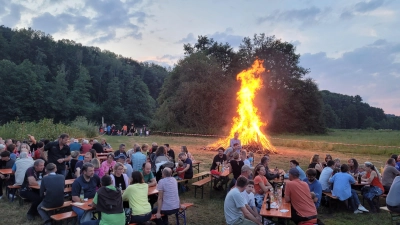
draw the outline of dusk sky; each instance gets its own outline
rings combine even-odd
[[[183,43],[196,43],[197,35],[206,35],[219,42],[229,42],[236,50],[243,38],[262,33],[293,43],[297,48],[297,53],[301,54],[301,65],[311,70],[310,75],[318,84],[320,89],[350,95],[359,95],[372,106],[383,108],[386,113],[400,115],[400,1],[390,0],[350,1],[346,0],[324,1],[302,0],[298,1],[236,0],[215,1],[203,0],[163,0],[159,1],[147,0],[80,0],[31,0],[21,1],[0,0],[0,24],[12,28],[29,28],[38,29],[52,35],[56,39],[70,39],[85,45],[96,46],[139,61],[151,61],[164,66],[173,66],[183,55]]]

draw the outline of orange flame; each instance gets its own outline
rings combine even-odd
[[[255,92],[262,88],[262,83],[261,74],[266,70],[263,66],[263,61],[257,59],[249,70],[244,70],[237,75],[237,80],[241,80],[241,85],[240,89],[237,93],[237,99],[239,103],[237,109],[238,117],[233,117],[233,124],[228,138],[218,140],[214,145],[222,146],[226,146],[237,131],[239,134],[239,138],[243,146],[248,145],[256,145],[261,147],[261,150],[268,150],[271,152],[277,152],[268,139],[259,128],[267,125],[267,123],[262,122],[259,117],[257,111],[259,110],[254,105],[253,101],[255,97]]]

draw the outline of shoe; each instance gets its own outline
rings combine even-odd
[[[358,208],[359,211],[368,212],[370,211],[368,210],[363,206],[361,204]]]
[[[34,220],[34,216],[30,214],[27,214],[27,220],[30,221]]]
[[[46,220],[48,221],[45,221],[43,225],[51,225],[52,223],[52,221],[50,220]]]
[[[0,196],[0,199],[2,199],[2,196]]]
[[[362,214],[363,212],[357,209],[357,210],[354,211],[354,214]]]

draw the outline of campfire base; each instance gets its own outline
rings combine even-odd
[[[250,144],[242,145],[242,149],[247,150],[247,152],[252,152],[258,154],[275,154],[276,152],[272,150],[265,148],[261,145],[257,143],[252,143]],[[209,146],[207,147],[202,148],[202,150],[215,151],[221,146]],[[223,147],[226,149],[228,147],[222,146]]]

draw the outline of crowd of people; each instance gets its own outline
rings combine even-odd
[[[127,123],[123,125],[119,128],[114,124],[110,125],[104,124],[99,127],[99,133],[101,134],[105,134],[115,136],[149,136],[150,134],[150,130],[144,124],[142,128],[136,128],[133,123],[128,127]]]
[[[5,183],[9,185],[20,185],[20,196],[30,201],[31,205],[26,215],[28,220],[32,220],[39,214],[46,225],[51,224],[50,216],[42,208],[55,208],[63,205],[65,195],[64,191],[65,179],[75,179],[72,184],[71,198],[73,202],[80,202],[84,199],[93,199],[93,204],[97,211],[101,212],[101,224],[125,224],[124,206],[132,209],[131,223],[142,223],[150,220],[152,213],[157,215],[156,224],[168,224],[168,216],[177,212],[180,207],[179,193],[177,179],[187,179],[193,177],[193,167],[192,163],[193,157],[188,151],[187,146],[182,146],[177,160],[178,168],[175,163],[175,151],[166,144],[159,146],[155,143],[141,145],[135,144],[128,151],[125,144],[120,144],[118,150],[107,154],[107,159],[100,163],[98,155],[111,147],[103,138],[100,143],[96,140],[80,140],[71,138],[66,134],[61,134],[58,139],[52,142],[45,140],[36,141],[33,136],[29,136],[29,143],[21,143],[10,139],[4,140],[0,137],[0,154],[1,158],[0,169],[12,169],[13,173],[9,175],[0,174],[0,187]],[[100,220],[91,220],[83,210],[73,205],[72,210],[78,214],[78,222],[84,224],[99,224]],[[159,194],[148,196],[148,188],[155,186]],[[3,195],[3,188],[0,188],[0,199]],[[10,189],[10,198],[14,195]],[[40,189],[32,188],[40,185]]]

